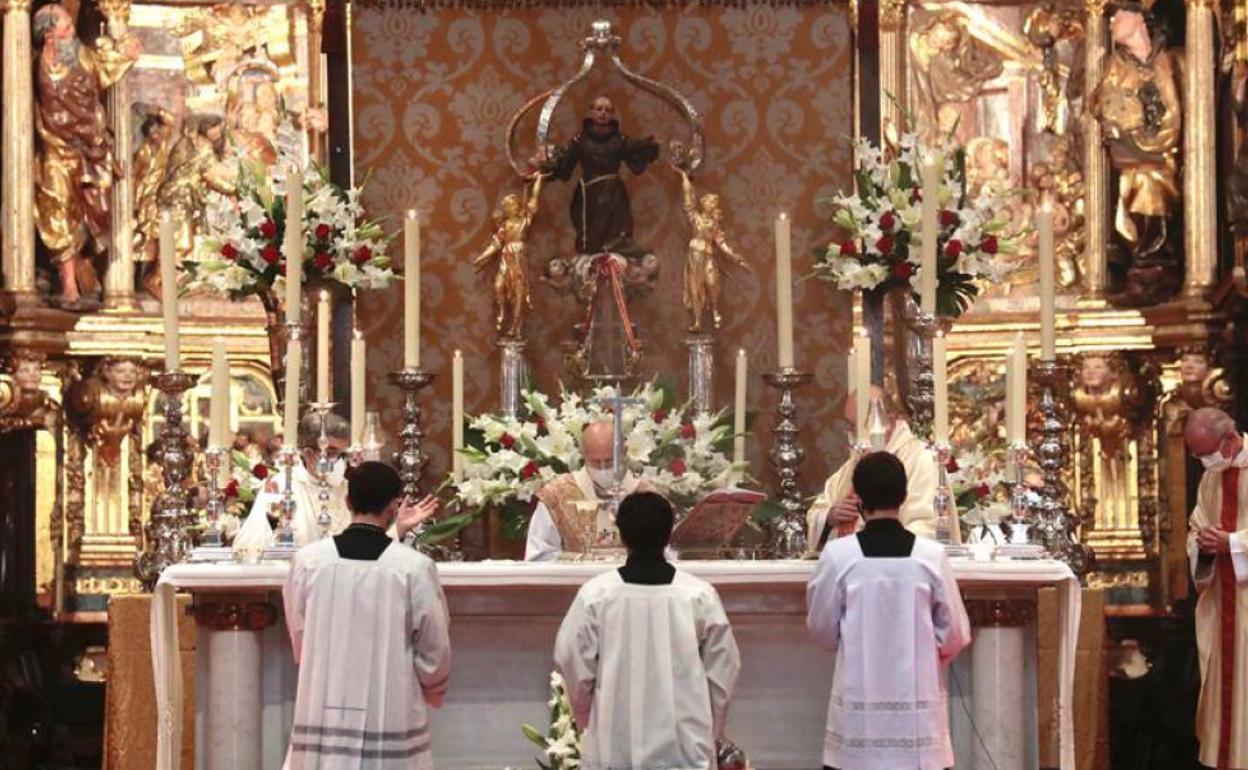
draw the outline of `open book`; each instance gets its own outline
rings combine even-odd
[[[710,493],[695,505],[678,525],[674,528],[670,543],[672,547],[683,554],[705,552],[712,556],[718,556],[718,551],[727,546],[733,537],[745,523],[756,506],[767,498],[763,493],[749,490],[730,489]]]

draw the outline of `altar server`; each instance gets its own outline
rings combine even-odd
[[[828,541],[807,588],[808,628],[816,641],[835,652],[834,680],[828,708],[823,765],[841,770],[937,770],[954,766],[948,719],[943,669],[970,641],[970,625],[950,565],[940,545],[905,530],[899,518],[907,487],[905,468],[898,458],[882,451],[861,458],[852,477],[868,521],[857,535]]]
[[[717,738],[721,738],[740,665],[739,654],[730,625],[715,590],[708,583],[673,567],[663,556],[675,518],[670,503],[657,493],[641,492],[623,499],[617,517],[618,531],[629,552],[625,565],[589,580],[578,593],[558,632],[554,662],[566,681],[574,718],[584,731],[580,762],[584,770],[667,768],[674,770],[715,770]]]
[[[1248,445],[1230,415],[1213,408],[1201,408],[1188,415],[1183,434],[1189,451],[1203,463],[1205,471],[1198,488],[1196,504],[1189,521],[1188,554],[1199,596],[1194,614],[1202,683],[1196,718],[1200,763],[1210,768],[1243,770],[1248,767],[1248,653],[1248,471]]]
[[[886,433],[884,450],[898,457],[905,467],[909,491],[900,509],[900,521],[907,530],[924,537],[934,538],[936,525],[935,502],[938,483],[938,473],[935,456],[926,443],[912,433],[900,410],[879,386],[871,386],[872,398],[883,405]],[[824,489],[807,512],[808,542],[811,552],[817,552],[826,540],[836,537],[838,528],[845,525],[851,532],[860,527],[859,496],[852,484],[855,462],[851,457],[827,481]],[[856,396],[852,391],[846,399],[844,416],[850,425],[856,424]]]
[[[285,613],[299,674],[288,766],[292,770],[366,768],[388,770],[433,768],[427,707],[440,708],[447,688],[451,665],[446,604],[433,561],[385,533],[393,522],[400,536],[435,513],[439,504],[432,497],[415,504],[401,498],[402,485],[396,470],[383,463],[365,462],[352,472],[347,493],[353,521],[341,534],[309,545],[295,555],[284,593]]]

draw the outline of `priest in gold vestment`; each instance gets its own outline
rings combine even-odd
[[[604,420],[589,424],[583,430],[581,444],[584,466],[578,470],[556,476],[537,492],[538,501],[529,524],[525,553],[525,561],[553,561],[564,551],[578,553],[593,543],[586,543],[583,528],[576,525],[579,518],[578,505],[584,503],[596,504],[611,495],[615,482],[613,467],[613,422]],[[649,485],[642,482],[630,473],[626,473],[622,482],[622,493],[628,495],[635,491],[652,491]],[[602,521],[600,517],[594,531],[610,526],[610,522]]]
[[[938,477],[935,457],[922,440],[913,434],[895,405],[891,405],[883,389],[872,385],[872,398],[885,405],[886,434],[884,450],[898,457],[904,465],[908,481],[908,494],[900,510],[900,519],[905,528],[917,535],[931,539],[935,537],[936,518],[935,505]],[[852,488],[852,477],[857,462],[851,457],[826,481],[824,489],[807,512],[807,542],[810,549],[816,553],[828,539],[837,537],[839,533],[851,533],[862,527],[863,523],[858,512],[858,499]],[[852,425],[856,423],[856,400],[852,392],[846,400],[845,418]]]
[[[1232,419],[1220,410],[1206,407],[1195,411],[1188,417],[1183,436],[1189,450],[1207,468],[1198,489],[1196,506],[1189,522],[1188,551],[1199,596],[1195,620],[1202,685],[1196,717],[1200,764],[1220,770],[1243,770],[1248,767],[1248,642],[1248,472],[1248,447]]]

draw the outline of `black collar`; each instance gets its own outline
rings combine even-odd
[[[629,583],[647,585],[667,585],[673,582],[675,574],[675,568],[665,560],[662,552],[630,553],[624,565],[618,570],[624,582]]]
[[[864,530],[880,531],[903,531],[904,527],[899,519],[891,518],[874,518],[865,521]]]

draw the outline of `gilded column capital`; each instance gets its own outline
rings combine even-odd
[[[1088,16],[1104,16],[1107,0],[1084,0],[1084,9]]]
[[[32,5],[32,0],[0,0],[0,12],[7,14],[10,12],[22,12],[29,13]]]
[[[879,8],[879,12],[880,24],[882,28],[890,28],[895,29],[900,27],[904,21],[906,10],[906,0],[881,0]]]
[[[309,23],[315,30],[319,32],[323,24],[323,19],[326,8],[326,0],[307,0],[306,4],[309,18]]]
[[[1024,627],[1036,620],[1037,612],[1035,601],[1028,599],[966,599],[965,605],[972,627]]]
[[[98,6],[101,12],[110,23],[127,25],[129,21],[131,9],[131,4],[130,0],[98,0]]]
[[[1212,0],[1185,0],[1185,4],[1188,8],[1199,9],[1210,9],[1213,5]]]

